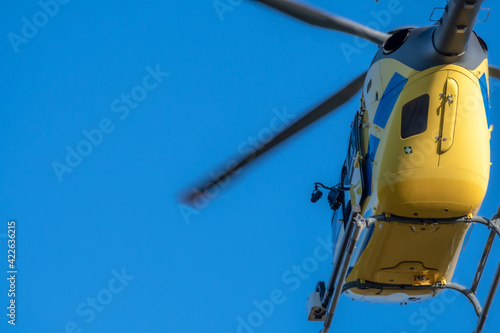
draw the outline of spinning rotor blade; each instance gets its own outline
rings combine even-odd
[[[334,111],[349,100],[362,88],[366,72],[365,72],[352,81],[341,90],[319,105],[305,115],[266,143],[257,148],[253,153],[241,158],[230,168],[220,173],[218,177],[204,182],[202,186],[195,190],[185,196],[183,201],[190,204],[194,204],[194,200],[208,192],[213,188],[225,180],[243,166],[256,159],[279,144],[331,112]]]
[[[492,77],[499,79],[500,79],[500,68],[493,66],[490,65],[489,68],[489,76]]]
[[[301,4],[286,0],[255,0],[262,3],[286,14],[313,25],[338,31],[358,36],[380,45],[390,37],[391,35],[381,32],[342,17],[325,13],[311,7]]]

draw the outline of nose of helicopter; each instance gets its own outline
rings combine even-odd
[[[422,72],[409,79],[407,85],[395,104],[391,118],[386,127],[386,139],[377,174],[377,188],[379,203],[376,209],[377,213],[388,213],[401,216],[442,218],[463,216],[476,213],[486,193],[489,178],[490,156],[489,146],[490,132],[488,128],[485,109],[484,97],[478,79],[473,73],[458,66],[449,65]]]
[[[396,175],[394,174],[380,182],[379,201],[377,208],[378,213],[387,213],[399,216],[429,218],[446,218],[464,216],[470,214],[476,214],[486,193],[487,185],[487,180],[477,173],[455,167],[434,167],[436,168],[409,169]]]

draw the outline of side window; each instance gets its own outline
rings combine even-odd
[[[426,131],[427,127],[428,116],[429,110],[429,102],[430,98],[428,94],[418,97],[404,105],[402,111],[401,134],[401,138],[404,139],[408,138],[412,136],[420,134]]]

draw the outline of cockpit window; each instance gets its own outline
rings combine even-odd
[[[401,138],[404,139],[408,138],[412,136],[420,134],[426,131],[428,118],[430,96],[427,93],[409,102],[403,106],[402,113],[401,134]]]

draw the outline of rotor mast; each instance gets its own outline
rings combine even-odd
[[[475,23],[482,4],[483,0],[450,0],[446,6],[445,11],[440,20],[434,33],[433,38],[434,47],[438,53],[447,56],[454,56],[459,55],[465,52]]]

